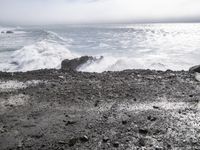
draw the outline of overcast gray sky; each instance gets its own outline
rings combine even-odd
[[[141,22],[160,22],[167,21],[165,22],[194,21],[200,21],[200,0],[0,0],[0,22],[8,22],[24,24],[63,24],[68,23],[72,24],[77,23],[106,23]]]

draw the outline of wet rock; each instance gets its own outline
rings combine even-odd
[[[198,66],[194,66],[189,69],[189,72],[193,73],[196,72],[200,73],[200,65],[196,65]]]
[[[90,56],[83,56],[79,58],[77,58],[70,60],[67,59],[62,61],[61,66],[61,70],[64,71],[68,71],[72,70],[75,71],[80,68],[80,66],[84,64],[89,62],[91,63],[95,61],[96,62],[98,62],[102,60],[103,58],[103,56],[99,57],[101,58],[97,58]]]
[[[79,66],[82,65],[90,60],[93,60],[93,57],[87,56],[83,56],[79,58],[77,58],[70,60],[67,59],[62,61],[61,66],[61,70],[64,71],[74,70],[75,72],[76,68],[77,70]]]

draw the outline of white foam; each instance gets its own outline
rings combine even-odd
[[[157,69],[164,70],[166,69],[164,65],[160,63],[156,63],[156,61],[149,64],[150,65],[145,64],[144,60],[140,61],[142,60],[138,58],[126,57],[118,57],[108,56],[104,56],[104,57],[101,61],[97,62],[90,63],[83,65],[79,68],[79,71],[88,72],[95,72],[112,71],[121,71],[127,69],[148,69],[146,68]]]
[[[76,57],[79,57],[78,54],[72,53],[66,48],[66,46],[59,43],[49,38],[50,39],[45,39],[36,43],[32,45],[25,46],[22,48],[14,52],[11,57],[11,60],[7,69],[3,69],[9,72],[18,71],[25,71],[41,69],[48,68],[60,68],[61,62],[62,60],[67,59],[72,59]],[[55,35],[50,35],[53,36],[57,36]]]
[[[88,63],[84,65],[82,65],[79,69],[79,71],[88,72],[100,72],[98,73],[105,71],[120,71],[128,69],[145,69],[162,70],[164,71],[168,69],[175,70],[187,70],[196,63],[190,62],[190,59],[184,59],[177,57],[170,57],[170,55],[159,53],[161,54],[141,55],[135,57],[133,56],[117,56],[105,55],[104,53],[104,58],[97,62]]]
[[[61,61],[65,59],[72,59],[76,57],[79,57],[79,55],[75,53],[71,53],[67,48],[67,39],[65,39],[61,37],[57,34],[53,32],[49,31],[43,31],[46,33],[46,37],[42,40],[35,43],[31,45],[25,46],[22,48],[18,50],[14,51],[10,58],[8,63],[4,63],[8,65],[4,66],[3,65],[1,70],[3,70],[9,72],[21,71],[25,72],[26,71],[42,69],[51,68],[60,68],[61,64]]]

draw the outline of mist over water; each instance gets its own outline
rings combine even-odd
[[[0,71],[24,71],[48,68],[60,68],[61,61],[65,59],[71,59],[85,55],[89,55],[98,57],[103,56],[105,57],[99,62],[87,63],[80,67],[80,71],[94,72],[113,71],[118,71],[128,69],[148,69],[165,70],[169,69],[174,70],[187,70],[194,65],[200,64],[200,47],[199,43],[200,37],[200,24],[192,24],[151,24],[117,25],[98,25],[56,26],[46,27],[42,26],[32,27],[0,27],[0,31],[12,30],[15,34],[8,34],[0,33]]]

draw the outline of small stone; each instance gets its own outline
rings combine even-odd
[[[65,114],[65,117],[69,117],[69,115],[67,114]]]
[[[89,139],[85,134],[84,136],[79,138],[82,143],[88,142],[89,140]]]
[[[65,79],[65,77],[63,76],[57,76],[61,79]]]
[[[75,121],[70,120],[68,121],[67,121],[66,125],[65,123],[66,126],[75,124],[77,122]]]
[[[71,147],[75,145],[77,143],[78,139],[77,138],[73,138],[69,140],[68,145]]]
[[[158,119],[156,117],[148,116],[147,119],[151,121],[156,121]]]
[[[99,104],[99,100],[97,100],[94,105],[96,108]]]
[[[143,138],[140,138],[138,141],[139,146],[145,146],[145,142]]]
[[[105,143],[109,141],[109,138],[108,137],[104,137],[103,140],[104,144]]]
[[[128,121],[126,120],[122,120],[122,124],[124,125],[128,123]]]
[[[149,132],[148,131],[147,129],[139,129],[139,133],[145,135]]]
[[[114,142],[113,145],[113,147],[118,148],[119,146],[119,142]]]
[[[163,150],[163,148],[161,147],[157,147],[159,146],[155,147],[155,150]]]
[[[61,141],[58,142],[58,144],[66,144],[66,142],[61,140]]]
[[[154,109],[159,109],[159,107],[157,106],[153,106]]]
[[[190,95],[188,96],[192,98],[193,96],[194,95]]]

